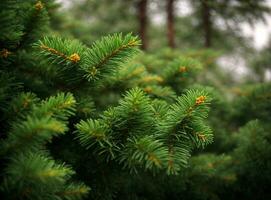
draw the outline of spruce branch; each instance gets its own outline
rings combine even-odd
[[[89,188],[83,184],[67,183],[74,173],[71,168],[63,164],[57,164],[53,159],[49,157],[48,152],[44,151],[44,144],[51,141],[53,137],[64,133],[68,128],[66,124],[68,117],[74,113],[75,99],[70,93],[67,94],[61,93],[40,102],[32,93],[22,93],[13,103],[22,105],[23,107],[28,108],[27,112],[23,109],[20,110],[26,113],[13,122],[11,130],[2,144],[1,155],[12,158],[6,165],[4,173],[5,173],[2,190],[8,191],[15,199],[19,197],[25,199],[44,199],[48,200],[57,199],[80,199],[87,194]]]
[[[0,36],[1,50],[6,49],[10,52],[17,46],[23,34],[23,26],[20,22],[20,20],[18,17],[18,9],[19,11],[18,1],[14,0],[1,0],[0,5],[0,19],[1,29]]]
[[[187,167],[189,158],[191,157],[191,146],[187,140],[182,140],[179,140],[177,144],[168,146],[167,157],[166,169],[166,173],[169,175],[173,174],[175,175],[179,173],[181,169]]]
[[[72,183],[70,184],[63,189],[65,190],[55,193],[59,196],[64,198],[68,200],[79,200],[85,197],[86,197],[90,190],[90,188],[84,184],[82,183]]]
[[[173,78],[178,77],[186,77],[188,73],[193,73],[196,71],[197,71],[202,68],[202,67],[201,63],[194,59],[188,58],[178,58],[176,59],[175,59],[165,68],[161,74],[162,77],[167,81],[172,81]]]
[[[176,174],[183,168],[187,166],[192,150],[196,147],[203,147],[212,141],[211,129],[206,125],[204,120],[207,116],[209,110],[208,106],[211,99],[205,91],[199,90],[190,90],[185,94],[178,98],[176,103],[169,106],[167,102],[160,100],[151,100],[140,88],[134,88],[127,92],[124,97],[120,100],[119,105],[102,113],[99,119],[90,119],[86,121],[81,121],[77,126],[77,134],[81,144],[87,148],[91,147],[95,147],[95,152],[100,152],[99,156],[106,152],[110,158],[118,161],[125,168],[135,172],[139,168],[153,171],[165,169],[168,174]],[[114,156],[109,155],[114,150]]]
[[[125,62],[129,58],[139,51],[137,47],[140,45],[138,38],[128,34],[124,36],[121,34],[115,34],[104,37],[99,41],[95,42],[91,47],[86,53],[87,60],[83,68],[86,72],[85,77],[89,80],[94,80],[98,78],[108,72],[109,73],[113,71],[117,66]]]
[[[188,90],[187,93],[177,98],[177,102],[171,106],[169,111],[163,121],[161,121],[156,129],[158,133],[168,147],[168,152],[169,158],[167,168],[167,173],[172,173],[176,174],[182,167],[186,166],[192,150],[194,146],[199,147],[204,146],[212,141],[211,129],[202,122],[207,117],[209,109],[208,105],[211,99],[208,94],[204,91],[196,90]]]
[[[146,137],[138,138],[130,138],[128,139],[128,143],[125,150],[121,152],[121,153],[119,161],[121,163],[126,167],[127,167],[132,170],[136,170],[135,166],[143,167],[146,169],[144,170],[149,170],[162,169],[163,166],[167,158],[167,150],[163,145],[163,143],[152,136],[144,136]]]
[[[101,120],[94,120],[90,119],[86,121],[82,121],[76,125],[77,131],[77,137],[75,138],[79,139],[81,145],[88,149],[92,148],[97,155],[105,155],[105,156],[107,160],[111,159],[115,157],[114,152],[118,150],[118,148],[112,139],[110,133],[110,131],[105,123]]]
[[[63,39],[58,37],[46,37],[42,40],[35,44],[40,55],[45,57],[49,62],[57,66],[57,71],[61,79],[65,80],[69,83],[78,82],[82,81],[82,78],[85,77],[88,81],[95,80],[99,80],[113,73],[117,67],[131,57],[137,52],[139,51],[137,47],[141,44],[138,39],[130,34],[123,36],[120,34],[115,34],[104,37],[99,41],[96,42],[89,48],[86,47],[79,42],[74,40]]]
[[[47,30],[49,22],[49,19],[47,9],[46,9],[44,4],[40,1],[39,1],[34,4],[31,2],[29,6],[31,7],[29,11],[28,9],[25,13],[22,13],[23,17],[24,17],[26,22],[24,26],[23,33],[23,34],[19,43],[16,49],[19,50],[23,48],[25,48],[31,45],[32,45],[32,43],[37,41],[41,34],[43,34]]]
[[[1,151],[8,152],[16,152],[21,151],[27,149],[35,149],[40,148],[40,146],[46,142],[51,140],[53,136],[56,136],[60,134],[64,134],[64,133],[67,129],[66,125],[54,119],[50,119],[49,117],[45,117],[40,119],[29,117],[28,117],[26,121],[25,121],[20,124],[15,125],[11,131],[11,133],[4,143],[4,147]],[[26,143],[28,143],[27,147]]]
[[[73,115],[75,111],[75,107],[76,103],[75,99],[71,93],[59,93],[55,96],[52,96],[47,99],[42,101],[40,105],[34,108],[34,113],[33,113],[36,117],[40,117],[44,116],[53,117],[62,120],[67,120],[67,118]]]
[[[50,158],[46,157],[39,153],[28,153],[22,154],[22,153],[13,157],[11,161],[8,165],[5,171],[6,175],[5,179],[7,190],[14,191],[18,194],[24,198],[29,199],[52,199],[58,191],[62,189],[62,188],[66,182],[74,173],[70,168],[62,164],[58,164]]]
[[[39,149],[46,142],[51,141],[52,137],[56,136],[60,134],[64,134],[68,129],[65,122],[69,116],[71,116],[74,112],[75,101],[72,95],[70,94],[59,93],[57,96],[48,98],[47,100],[43,101],[38,105],[33,105],[33,108],[29,110],[26,116],[22,116],[15,121],[6,140],[3,142],[4,147],[1,152],[1,153],[14,152],[18,152],[24,149]],[[36,101],[32,96],[21,96],[27,98],[21,98],[22,102],[19,103],[27,107],[31,100]],[[24,144],[29,143],[26,145]],[[13,102],[16,103],[16,101]]]
[[[65,64],[63,65],[75,64],[79,62],[83,54],[86,49],[86,47],[79,42],[75,40],[61,39],[63,38],[55,37],[44,37],[42,41],[41,39],[37,44],[34,45],[39,49],[40,49],[40,53],[46,57],[47,57],[50,62],[58,64]]]

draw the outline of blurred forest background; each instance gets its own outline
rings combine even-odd
[[[1,117],[1,158],[0,193],[5,199],[64,200],[94,199],[99,200],[228,200],[232,199],[271,200],[271,35],[271,0],[74,0],[14,1],[6,1],[0,5],[1,12],[0,25],[4,27],[0,37],[1,83],[6,83],[0,87]],[[124,34],[106,37],[101,40],[103,36],[120,32]],[[138,35],[141,45],[137,39],[131,35]],[[70,180],[77,180],[69,185]],[[57,165],[58,161],[65,163]],[[210,110],[208,119],[208,105]]]
[[[90,44],[98,38],[104,33],[111,33],[120,32],[127,33],[132,32],[139,35],[143,43],[142,49],[152,52],[163,49],[172,48],[183,52],[191,50],[203,50],[207,48],[217,53],[217,62],[231,78],[238,82],[250,79],[270,79],[270,73],[268,69],[256,69],[255,57],[260,63],[270,47],[269,35],[271,32],[271,19],[269,11],[271,6],[271,1],[267,0],[255,1],[256,0],[224,1],[211,1],[191,0],[149,0],[145,1],[129,0],[120,0],[80,1],[59,0],[61,11],[59,14],[64,18],[62,23],[55,22],[54,28],[62,33],[79,38],[86,44]],[[253,73],[257,70],[257,75]]]

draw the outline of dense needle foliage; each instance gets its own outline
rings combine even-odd
[[[0,139],[0,167],[0,199],[44,200],[115,199],[155,199],[159,200],[174,199],[267,199],[271,197],[268,187],[271,183],[270,144],[270,83],[250,84],[237,89],[223,87],[224,76],[215,63],[219,53],[210,49],[201,51],[197,50],[183,51],[164,49],[149,53],[140,51],[141,40],[132,33],[115,33],[103,36],[91,44],[85,43],[83,38],[66,37],[59,32],[55,32],[50,25],[59,20],[56,15],[56,3],[52,0],[37,1],[33,0],[1,0],[0,5],[0,124],[1,128]]]

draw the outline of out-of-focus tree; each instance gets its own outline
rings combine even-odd
[[[139,35],[142,42],[141,49],[147,49],[148,39],[147,34],[147,30],[149,25],[148,20],[148,8],[149,0],[119,0],[115,1],[107,0],[84,0],[82,1],[72,2],[70,7],[66,11],[63,17],[70,19],[68,20],[63,18],[64,22],[60,28],[58,20],[53,24],[55,29],[59,30],[62,32],[68,29],[68,33],[76,37],[89,44],[100,37],[106,33],[113,33],[120,32],[127,33],[132,32]]]
[[[271,41],[270,39],[268,46],[261,50],[256,57],[257,58],[253,58],[250,64],[252,72],[253,72],[250,76],[252,77],[249,77],[255,80],[253,81],[265,82],[266,80],[266,74],[271,71]]]
[[[270,12],[270,8],[265,4],[265,1],[245,0],[191,0],[190,2],[192,7],[194,8],[194,13],[198,19],[197,29],[202,33],[205,47],[212,47],[214,44],[215,31],[220,28],[218,23],[223,23],[223,27],[227,27],[225,28],[232,31],[240,31],[240,23],[248,23],[252,25],[256,22],[260,20],[265,21],[265,15]]]
[[[212,27],[211,20],[211,15],[210,11],[211,9],[208,1],[206,0],[202,0],[200,1],[201,3],[202,21],[202,26],[204,34],[204,46],[208,48],[211,47],[211,40],[212,34],[211,36],[212,30],[211,32]]]
[[[105,33],[121,32],[125,33],[132,32],[139,35],[142,41],[142,49],[146,49],[150,50],[160,48],[167,44],[171,47],[194,48],[210,47],[214,49],[218,49],[230,52],[243,48],[246,54],[251,47],[249,40],[242,33],[240,23],[248,23],[252,25],[260,20],[264,21],[265,15],[269,13],[269,9],[264,1],[246,0],[186,0],[192,10],[190,14],[182,15],[183,8],[181,3],[186,1],[174,0],[118,0],[114,1],[108,0],[84,0],[80,1],[73,1],[66,11],[64,23],[55,22],[53,27],[60,30],[61,32],[65,31],[88,44],[93,42]],[[160,20],[156,24],[158,14]]]
[[[90,44],[94,41],[100,38],[100,36],[109,33],[114,33],[119,32],[128,33],[130,32],[137,33],[138,28],[137,23],[137,18],[136,16],[137,12],[135,2],[134,0],[119,0],[115,1],[109,0],[84,0],[80,1],[75,1],[71,2],[69,6],[62,10],[62,22],[56,21],[52,21],[54,29],[60,32],[69,35],[73,36],[88,44]]]
[[[137,11],[139,26],[139,35],[141,39],[142,43],[141,49],[146,50],[147,48],[147,32],[146,34],[147,28],[147,20],[148,22],[147,15],[147,8],[148,0],[139,0],[137,3]]]
[[[174,48],[175,48],[176,44],[175,43],[175,38],[174,21],[174,6],[175,0],[167,0],[167,8],[166,6],[167,14],[167,31],[168,43],[169,47]]]

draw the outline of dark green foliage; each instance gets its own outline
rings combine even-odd
[[[169,83],[166,83],[172,86],[172,87],[176,87],[175,91],[177,89],[176,85],[183,85],[184,88],[187,87],[188,83],[185,84],[185,79],[188,77],[192,77],[194,73],[198,71],[202,68],[201,63],[200,63],[194,59],[188,58],[179,58],[181,59],[176,59],[170,63],[169,64],[163,71],[162,74],[161,72],[163,78]]]
[[[119,102],[119,106],[111,108],[103,113],[99,119],[91,119],[86,121],[82,121],[77,125],[78,133],[78,137],[82,145],[108,160],[112,159],[117,161],[126,168],[127,167],[131,170],[136,170],[136,167],[155,170],[158,169],[166,169],[168,174],[177,173],[186,166],[194,145],[197,147],[204,146],[212,141],[212,136],[208,127],[203,123],[203,119],[207,117],[208,109],[207,105],[210,100],[206,93],[197,90],[191,91],[179,98],[175,104],[169,105],[165,102],[159,106],[157,101],[152,102],[150,98],[145,95],[142,90],[137,89],[133,89]],[[198,99],[202,97],[201,101]]]
[[[31,44],[39,39],[40,35],[45,33],[48,32],[48,28],[49,20],[47,11],[46,7],[47,7],[50,1],[43,1],[45,2],[32,0],[32,1],[27,2],[23,2],[20,8],[23,11],[19,11],[20,17],[24,20],[22,21],[24,28],[22,37],[18,47],[16,48],[23,48],[28,47],[30,43]]]
[[[20,94],[17,98],[13,105],[16,112],[20,112],[17,119],[11,124],[11,128],[6,138],[2,143],[1,155],[6,159],[3,183],[1,190],[7,192],[6,199],[56,199],[63,198],[73,199],[84,195],[89,191],[88,187],[82,184],[71,187],[68,186],[70,177],[74,172],[63,164],[56,164],[54,160],[49,157],[48,153],[43,150],[46,143],[51,141],[53,137],[63,134],[68,130],[67,125],[67,118],[71,116],[74,112],[75,100],[71,94],[59,94],[55,97],[51,97],[46,100],[39,103],[35,96],[28,94]],[[25,108],[29,108],[27,112],[23,110],[17,110],[16,106]],[[76,190],[75,194],[72,190]]]
[[[270,171],[270,83],[255,84],[236,90],[228,87],[233,85],[232,80],[226,77],[223,70],[217,66],[216,61],[221,52],[210,50],[183,50],[161,49],[151,53],[139,52],[140,40],[132,34],[113,33],[120,26],[114,22],[129,18],[129,8],[133,13],[137,2],[131,1],[107,1],[83,1],[78,3],[80,9],[87,10],[89,4],[93,12],[102,14],[106,8],[111,11],[101,17],[93,16],[85,29],[73,29],[72,33],[78,36],[78,40],[51,29],[49,19],[53,19],[53,27],[61,29],[55,22],[62,19],[56,17],[56,5],[53,0],[41,1],[31,0],[21,1],[5,0],[0,2],[0,83],[0,125],[1,129],[0,142],[0,194],[3,199],[74,200],[86,199],[107,200],[119,199],[144,200],[154,199],[161,200],[182,200],[265,199],[269,199]],[[225,1],[210,0],[214,14],[233,20],[239,13],[243,21],[261,19],[265,9],[261,4],[250,1],[239,1],[231,6]],[[195,24],[187,29],[197,47],[201,45],[198,39],[200,34],[192,29]],[[104,30],[110,27],[111,34],[91,43],[99,35],[101,24]],[[79,13],[75,12],[77,23],[83,23],[86,17],[85,12]],[[214,30],[216,42],[221,41],[221,32]],[[88,38],[85,34],[85,30],[94,30]],[[100,19],[105,19],[110,26],[105,27]],[[233,43],[227,44],[224,49],[231,49]],[[195,9],[203,1],[194,2]],[[127,33],[129,28],[124,24],[122,28]],[[185,22],[191,25],[193,17]],[[258,63],[268,63],[265,59]],[[264,73],[256,71],[260,77]],[[253,6],[255,11],[248,13]],[[76,6],[70,10],[77,11]],[[120,8],[124,11],[118,14]],[[264,72],[269,69],[265,66]]]
[[[237,109],[233,113],[233,117],[236,121],[242,125],[243,125],[247,122],[254,119],[258,119],[262,121],[267,123],[270,122],[271,118],[270,114],[271,110],[270,104],[269,103],[271,98],[270,93],[270,83],[266,83],[264,84],[254,85],[248,88],[243,94],[241,92],[241,97],[234,103],[237,105],[235,105]]]
[[[210,129],[206,124],[209,103],[211,99],[204,90],[190,90],[177,99],[174,90],[163,80],[171,77],[162,77],[157,72],[149,70],[136,61],[126,64],[129,59],[139,52],[140,40],[131,34],[114,34],[106,36],[95,42],[89,47],[76,40],[49,35],[42,38],[48,28],[48,11],[54,7],[51,1],[28,1],[21,2],[10,1],[0,10],[9,17],[0,21],[6,31],[1,37],[1,83],[0,97],[1,105],[1,126],[3,130],[1,141],[1,195],[6,199],[81,199],[85,197],[90,197],[94,199],[111,199],[126,193],[129,189],[122,186],[125,191],[120,190],[120,183],[126,183],[130,175],[134,176],[134,181],[138,181],[137,177],[146,174],[151,177],[155,174],[177,174],[187,167],[193,149],[203,147],[212,141],[212,135]],[[104,92],[115,95],[113,99],[108,98],[113,103],[103,102],[104,97],[99,95]],[[194,61],[190,60],[183,63],[193,65]],[[116,186],[106,185],[109,181],[113,182]],[[83,148],[73,139],[78,138]],[[12,23],[7,23],[11,18],[15,18]]]
[[[19,25],[19,20],[16,16],[16,12],[19,8],[17,0],[2,0],[0,4],[1,14],[0,14],[1,34],[0,32],[1,47],[6,49],[11,47],[14,48],[19,43],[20,39],[23,34],[23,27],[20,23]]]
[[[238,146],[235,150],[233,155],[234,163],[236,170],[237,181],[236,186],[236,194],[242,198],[251,199],[261,199],[270,198],[271,196],[269,189],[271,182],[270,170],[271,170],[270,154],[271,150],[270,145],[270,124],[265,124],[257,120],[248,122],[244,127],[240,129],[237,141]],[[261,187],[258,186],[261,185]]]
[[[128,58],[138,51],[135,47],[140,45],[138,39],[130,34],[123,37],[122,34],[117,34],[105,37],[95,43],[89,48],[85,46],[78,41],[74,40],[63,39],[58,37],[45,37],[43,40],[36,44],[37,48],[40,52],[41,56],[43,56],[52,64],[56,65],[57,69],[53,69],[58,79],[60,79],[66,85],[82,84],[82,77],[85,77],[89,81],[100,80],[108,75],[112,75],[118,65],[124,62]]]
[[[122,34],[114,34],[116,35],[109,36],[102,38],[99,42],[95,42],[90,49],[86,52],[86,56],[91,59],[87,59],[85,66],[82,68],[87,72],[85,76],[88,80],[95,79],[101,79],[101,77],[105,76],[104,73],[109,73],[108,69],[113,70],[117,66],[122,63],[126,61],[126,59],[134,55],[138,50],[136,47],[140,45],[140,43],[137,37],[133,37],[130,33],[122,38]]]

